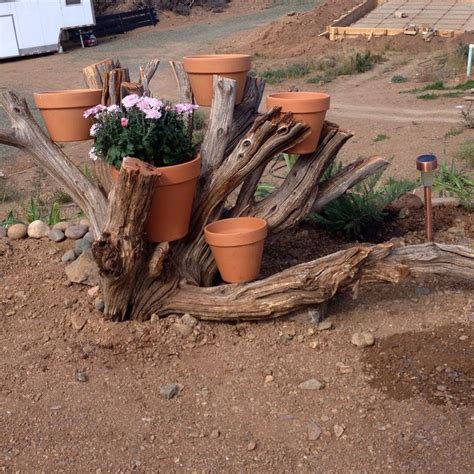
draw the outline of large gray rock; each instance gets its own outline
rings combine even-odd
[[[91,243],[90,241],[83,238],[84,239],[79,239],[75,241],[74,251],[78,257],[79,256],[87,250],[91,248]]]
[[[90,286],[95,286],[99,284],[99,270],[93,258],[91,249],[86,251],[72,263],[65,268],[66,275],[71,282],[75,283],[79,283]]]
[[[65,232],[65,234],[67,238],[75,240],[80,239],[88,232],[88,226],[77,224],[76,225],[72,225],[67,228]]]
[[[21,224],[17,224],[11,225],[8,229],[7,234],[8,238],[12,239],[13,240],[25,238],[27,235],[27,226],[24,224],[19,223]]]
[[[49,232],[48,237],[49,239],[54,242],[60,242],[64,240],[65,238],[65,236],[64,232],[58,229],[54,229],[54,228]]]
[[[32,238],[39,239],[45,237],[47,237],[50,231],[50,229],[48,225],[44,222],[40,220],[35,220],[29,224],[27,231],[29,237]]]

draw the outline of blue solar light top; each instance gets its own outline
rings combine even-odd
[[[429,163],[437,160],[436,156],[429,154],[425,155],[422,155],[416,158],[418,159],[415,159],[419,162],[424,163]]]

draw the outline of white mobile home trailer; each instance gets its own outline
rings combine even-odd
[[[92,0],[0,0],[0,59],[7,58],[59,51],[61,37],[69,29],[85,27],[95,24],[95,20]]]

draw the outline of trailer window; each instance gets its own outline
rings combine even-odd
[[[79,4],[81,3],[81,0],[66,0],[66,5],[70,5]]]

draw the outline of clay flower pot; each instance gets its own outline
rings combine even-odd
[[[206,241],[211,249],[222,279],[229,283],[238,283],[251,281],[257,278],[260,269],[264,246],[264,242],[267,235],[267,224],[265,220],[253,217],[239,217],[220,220],[207,225],[204,230]]]
[[[323,125],[325,119],[326,113],[330,106],[330,96],[324,93],[310,92],[284,92],[280,93],[270,94],[267,98],[267,106],[269,109],[275,106],[281,107],[282,114],[288,112],[292,113],[296,121],[303,122],[311,127],[311,133],[304,141],[289,149],[285,152],[296,154],[304,154],[314,152],[317,148]]]
[[[199,154],[195,159],[187,163],[163,167],[156,167],[140,161],[147,168],[147,172],[155,173],[160,175],[155,190],[151,206],[145,226],[145,240],[154,243],[179,240],[188,234],[193,201],[201,166],[201,158]],[[116,181],[119,176],[119,171],[111,166],[112,179]]]
[[[93,123],[93,117],[85,118],[83,115],[85,111],[101,102],[102,91],[98,89],[79,89],[75,90],[60,90],[56,91],[35,93],[34,96],[35,102],[41,113],[51,140],[60,142],[81,141],[90,139],[90,129]]]
[[[202,106],[211,106],[213,95],[213,75],[217,75],[236,80],[236,106],[242,102],[245,86],[247,74],[251,67],[251,56],[242,54],[217,54],[213,55],[202,55],[188,56],[183,59],[183,66],[188,75],[196,103]]]

